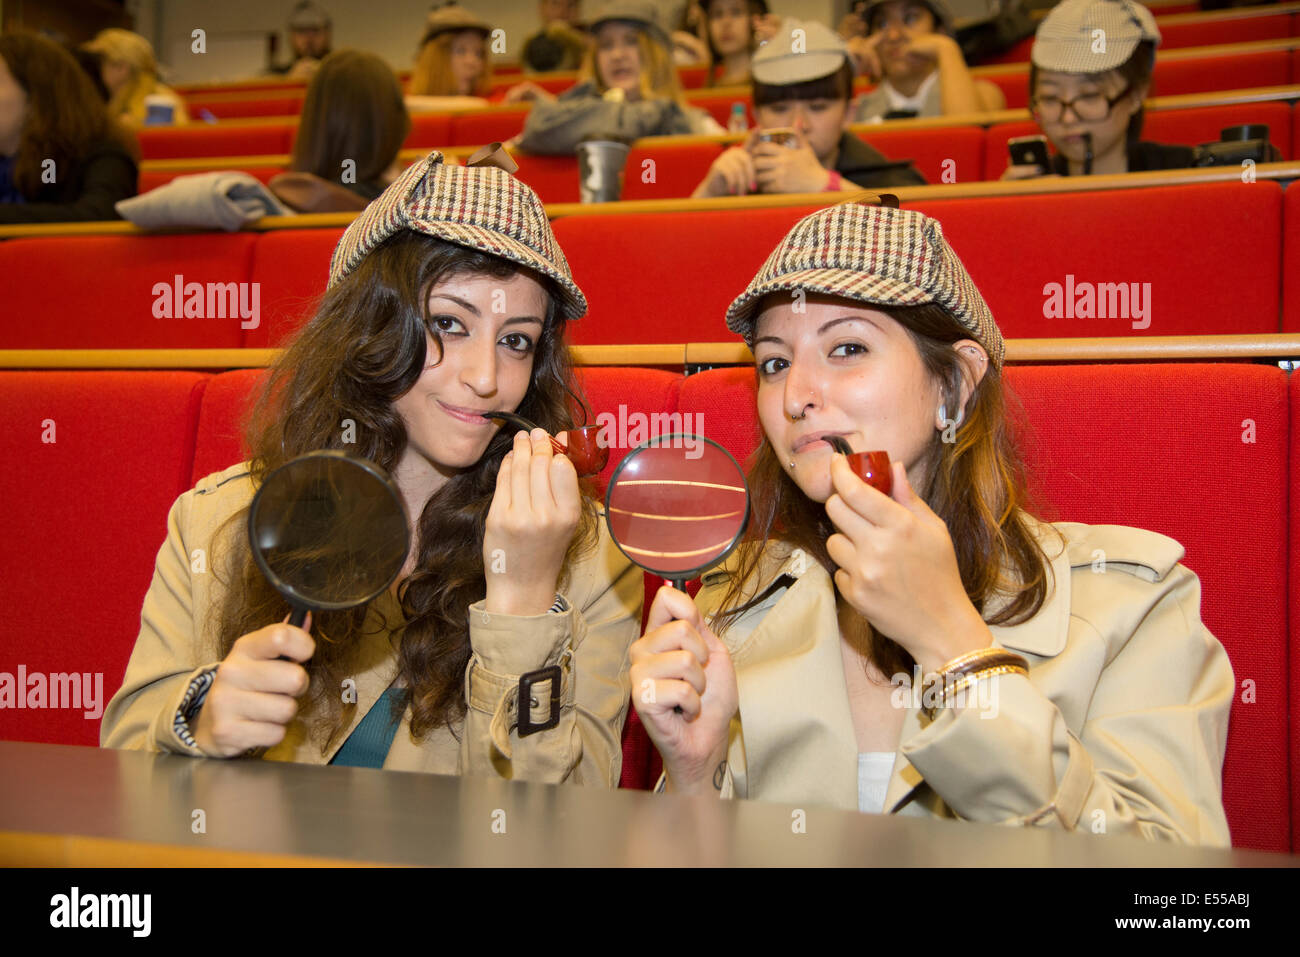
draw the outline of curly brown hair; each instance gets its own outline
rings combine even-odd
[[[428,310],[429,292],[436,283],[456,275],[478,274],[507,279],[523,271],[543,283],[550,303],[536,349],[529,387],[517,411],[553,434],[572,427],[572,401],[579,401],[553,282],[506,260],[408,230],[396,233],[374,249],[343,281],[326,293],[316,313],[280,358],[250,416],[247,432],[253,481],[258,485],[269,472],[301,454],[320,449],[341,449],[393,471],[407,445],[407,432],[393,403],[414,386],[426,363],[426,332],[441,351],[442,344]],[[502,457],[512,448],[512,433],[498,431],[478,464],[453,477],[429,499],[415,523],[416,567],[397,589],[403,622],[389,622],[372,606],[312,615],[317,647],[307,667],[311,679],[307,708],[315,717],[311,729],[325,752],[334,736],[350,723],[356,705],[342,703],[338,688],[351,669],[367,617],[373,611],[395,635],[399,673],[407,686],[394,707],[412,708],[411,731],[418,739],[440,725],[454,728],[465,714],[464,675],[470,656],[468,608],[487,594],[481,543]],[[239,585],[228,590],[217,622],[217,643],[223,659],[240,636],[283,619],[290,607],[258,571],[241,531],[246,521],[246,508],[227,522],[229,577]],[[598,514],[590,486],[583,486],[583,518],[566,555],[565,567],[596,542]],[[344,420],[355,423],[355,443],[344,445]]]
[[[953,442],[945,442],[937,429],[923,463],[928,484],[917,492],[948,527],[964,586],[971,602],[989,624],[1016,624],[1032,618],[1042,606],[1049,591],[1050,563],[1028,524],[1026,511],[1036,505],[1027,487],[1024,465],[1012,431],[1001,374],[991,366],[971,392]],[[742,599],[755,584],[751,580],[768,542],[779,539],[813,556],[833,576],[837,568],[826,549],[826,541],[836,530],[821,504],[807,497],[782,466],[765,435],[750,459],[748,476],[751,498],[751,522],[745,539],[757,545],[744,550],[720,606],[714,627],[721,633],[749,607]],[[874,306],[901,324],[917,348],[927,373],[940,385],[946,407],[958,407],[966,368],[952,344],[971,336],[941,305],[898,306]],[[861,633],[852,637],[854,646],[867,649],[870,662],[884,675],[911,674],[915,661],[904,648],[854,614]],[[994,614],[986,614],[989,600],[999,593],[1009,598]]]

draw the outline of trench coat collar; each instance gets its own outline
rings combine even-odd
[[[769,543],[744,597],[759,600],[721,636],[735,663],[743,703],[746,684],[762,683],[765,663],[809,659],[812,644],[828,644],[816,658],[823,670],[818,677],[832,688],[844,685],[846,692],[792,713],[785,699],[763,694],[760,700],[778,702],[761,715],[742,716],[747,760],[759,765],[779,752],[783,765],[793,771],[790,782],[763,781],[764,800],[823,803],[848,809],[857,809],[857,749],[839,647],[833,580],[816,559],[778,539]],[[1061,535],[1050,525],[1025,514],[1029,528],[1041,544],[1050,564],[1049,591],[1042,607],[1029,621],[1013,626],[990,626],[995,645],[1041,658],[1054,657],[1064,649],[1069,625],[1072,558]],[[899,749],[886,793],[883,813],[895,813],[918,793],[925,781]],[[918,696],[908,695],[900,742],[923,730]],[[720,585],[736,571],[741,557],[739,549],[720,566],[702,575],[704,585]],[[791,759],[796,747],[790,739],[792,731],[812,737],[797,746],[807,750],[803,760]],[[987,604],[986,617],[995,613],[1008,599],[997,595]],[[806,776],[798,772],[804,767],[817,770]],[[787,785],[791,793],[779,793]]]

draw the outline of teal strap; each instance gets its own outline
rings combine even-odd
[[[380,697],[349,736],[330,762],[331,765],[382,768],[400,723],[400,718],[394,719],[392,713],[393,701],[404,689],[389,688]]]

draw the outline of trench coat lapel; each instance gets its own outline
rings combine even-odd
[[[1066,549],[1055,544],[1045,525],[1029,517],[1030,527],[1043,546],[1051,565],[1050,592],[1037,614],[1027,622],[1014,626],[989,625],[995,646],[1041,658],[1052,657],[1063,651],[1066,642],[1070,611],[1071,563]],[[910,801],[921,796],[917,792],[925,780],[899,750],[883,804],[884,813],[896,813]],[[906,741],[922,729],[919,690],[908,697],[908,711],[899,741]],[[995,603],[989,613],[995,613],[997,607]]]

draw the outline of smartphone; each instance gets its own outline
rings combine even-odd
[[[1012,138],[1008,142],[1008,147],[1011,163],[1015,165],[1037,165],[1045,172],[1050,171],[1051,167],[1047,147],[1047,139],[1041,135]]]
[[[799,146],[798,134],[791,128],[772,128],[760,131],[757,138],[758,142],[774,143],[796,150]]]

